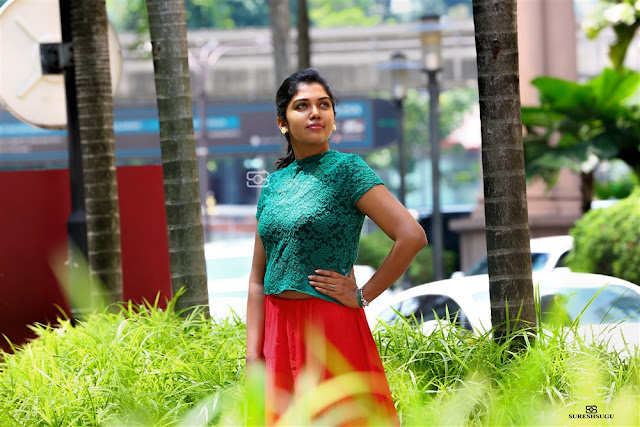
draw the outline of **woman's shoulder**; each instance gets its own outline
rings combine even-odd
[[[348,153],[336,151],[336,163],[339,163],[343,169],[347,168],[352,171],[356,171],[364,169],[371,169],[361,155],[357,153]]]
[[[333,150],[335,153],[335,158],[338,162],[343,163],[356,164],[360,162],[364,162],[364,159],[360,155],[356,153],[352,153],[342,152],[337,150]]]

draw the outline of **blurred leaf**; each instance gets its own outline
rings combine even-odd
[[[636,20],[634,24],[630,26],[622,24],[612,26],[616,35],[616,39],[610,46],[609,56],[614,68],[618,69],[622,68],[629,46],[635,35],[635,34],[640,26],[640,20]]]

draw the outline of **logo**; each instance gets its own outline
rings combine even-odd
[[[611,419],[615,416],[612,414],[598,414],[597,405],[585,405],[585,414],[569,414],[569,418],[574,419]]]
[[[267,171],[262,170],[258,171],[247,171],[246,176],[247,181],[246,183],[247,187],[264,187],[269,186],[269,182],[268,178],[269,174]]]

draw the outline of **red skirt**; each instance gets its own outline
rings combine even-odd
[[[265,333],[263,351],[266,368],[266,408],[267,424],[292,425],[314,424],[333,425],[400,425],[381,360],[362,308],[354,309],[318,298],[291,300],[268,295],[265,298]]]

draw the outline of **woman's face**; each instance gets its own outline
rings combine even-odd
[[[333,129],[335,117],[331,100],[329,96],[321,85],[317,83],[312,83],[308,84],[299,84],[297,93],[292,98],[286,110],[286,122],[278,117],[278,125],[285,128],[290,135],[292,144],[299,146],[303,145],[308,146],[327,145]]]

